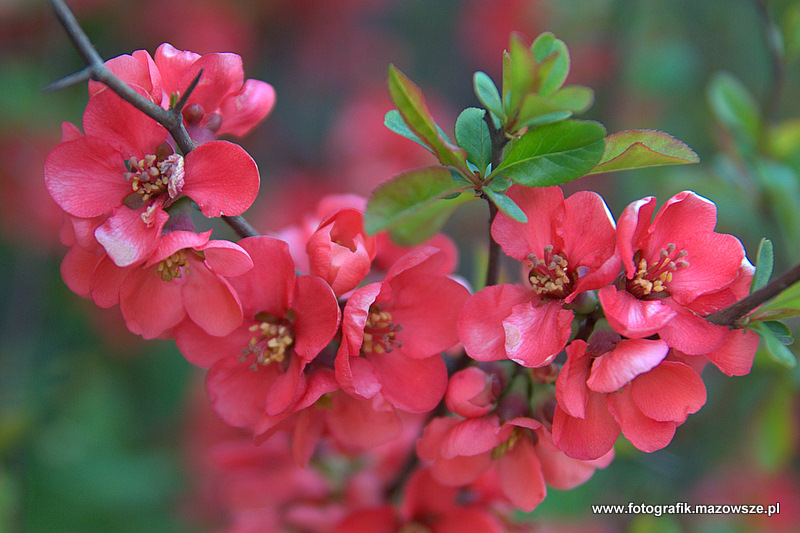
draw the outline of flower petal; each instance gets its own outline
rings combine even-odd
[[[598,290],[599,298],[609,324],[616,332],[627,337],[638,338],[647,337],[655,333],[676,315],[676,311],[666,305],[660,300],[639,300],[625,290],[620,291],[611,285]]]
[[[194,322],[209,334],[215,336],[225,336],[241,325],[243,317],[241,304],[238,297],[233,289],[227,281],[213,272],[200,259],[190,259],[189,268],[182,291],[183,303],[190,318]]]
[[[250,207],[258,194],[260,177],[256,164],[248,153],[238,145],[225,141],[209,141],[198,146],[185,157],[185,181],[182,192],[194,200],[206,217],[229,216],[240,214]]]
[[[395,349],[391,353],[377,354],[368,354],[367,358],[373,365],[380,377],[381,391],[386,400],[396,407],[404,411],[414,413],[422,413],[430,411],[436,407],[443,397],[447,387],[447,368],[441,356],[437,355],[423,359],[416,359],[406,356],[403,349]]]
[[[598,357],[593,362],[590,376],[586,383],[589,388],[596,392],[610,393],[619,390],[626,384],[638,376],[647,372],[659,365],[667,355],[669,348],[663,340],[629,339],[620,341],[613,350]]]
[[[552,428],[552,435],[555,445],[570,457],[582,460],[592,460],[603,456],[611,450],[620,433],[620,427],[610,413],[606,405],[605,394],[590,392],[588,396],[585,419],[576,418],[569,415],[557,405],[555,409]]]
[[[524,261],[532,253],[542,260],[545,246],[561,244],[553,242],[553,225],[554,214],[563,208],[563,193],[560,187],[526,187],[515,185],[508,190],[507,194],[513,199],[526,215],[528,221],[524,223],[517,222],[501,212],[496,216],[491,229],[492,236],[506,254],[520,261]]]
[[[631,395],[633,400],[644,415],[655,420],[663,422],[670,421],[680,424],[684,422],[689,414],[699,411],[706,401],[706,389],[700,376],[690,367],[683,363],[675,361],[663,361],[659,366],[648,372],[637,377],[631,384]]]
[[[505,348],[508,358],[526,367],[540,367],[549,364],[564,348],[571,334],[571,326],[573,315],[571,311],[563,309],[561,303],[557,301],[551,301],[535,306],[529,302],[516,305],[512,308],[512,313],[502,321],[505,334]]]
[[[630,391],[631,387],[625,387],[620,392],[606,395],[606,403],[609,411],[617,422],[626,438],[639,450],[647,452],[652,452],[666,447],[671,441],[676,430],[677,424],[671,421],[661,422],[652,419],[643,414],[634,401]]]

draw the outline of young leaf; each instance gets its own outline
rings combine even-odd
[[[518,184],[535,187],[557,185],[581,177],[595,166],[604,152],[605,140],[605,128],[597,122],[587,121],[568,120],[539,127],[529,131],[516,142],[500,165],[490,175],[502,174]]]
[[[794,367],[797,363],[795,356],[792,352],[786,345],[782,343],[769,327],[764,325],[764,323],[757,323],[754,329],[765,342],[765,348],[772,358],[778,362],[788,367]]]
[[[752,279],[750,291],[751,293],[767,284],[772,274],[774,258],[772,241],[763,237],[760,242],[757,254],[756,270]]]
[[[413,246],[421,243],[429,239],[439,232],[458,206],[476,199],[474,195],[467,193],[463,193],[452,199],[442,199],[426,205],[391,226],[387,229],[390,236],[395,243],[404,246]]]
[[[571,110],[575,113],[581,113],[589,109],[594,102],[594,91],[588,87],[577,85],[569,85],[563,87],[555,93],[550,95],[549,99],[556,104]]]
[[[484,72],[479,71],[474,73],[473,80],[474,90],[478,100],[482,103],[485,108],[493,113],[498,117],[502,119],[503,115],[503,108],[501,98],[497,88],[491,78]]]
[[[400,114],[396,109],[394,109],[387,112],[384,118],[384,125],[390,130],[419,144],[428,150],[432,152],[432,149],[417,136],[407,125]]]
[[[518,205],[508,196],[501,192],[497,192],[486,186],[483,190],[489,198],[497,207],[502,212],[514,220],[521,223],[527,223],[528,220],[526,215]]]
[[[524,96],[533,89],[535,81],[536,62],[530,49],[523,41],[519,34],[515,33],[511,35],[509,46],[509,60],[508,64],[509,70],[507,79],[509,84],[505,85],[506,77],[504,71],[504,110],[507,117],[512,117],[521,103]]]
[[[695,163],[699,162],[699,158],[695,152],[684,143],[663,132],[651,130],[626,130],[609,135],[606,141],[605,151],[599,163],[589,173],[596,173],[664,165]]]
[[[707,94],[710,105],[717,119],[731,131],[742,139],[747,141],[750,145],[754,145],[758,139],[761,127],[761,122],[758,104],[753,96],[741,82],[732,74],[725,72],[719,72],[712,77],[707,90]]]
[[[365,230],[369,233],[374,233],[391,226],[398,224],[411,217],[418,211],[446,196],[465,189],[464,185],[453,180],[450,169],[443,167],[427,167],[404,172],[376,188],[368,202],[364,217]]]
[[[783,322],[772,320],[760,322],[763,328],[768,328],[775,337],[784,345],[790,345],[794,342],[791,331]]]
[[[538,36],[531,47],[536,60],[540,63],[536,91],[543,96],[549,96],[560,88],[566,79],[570,66],[570,57],[566,44],[548,31]]]
[[[419,137],[437,157],[442,164],[457,168],[468,176],[472,174],[466,166],[466,153],[457,147],[452,145],[434,121],[428,110],[421,92],[418,87],[393,65],[389,65],[388,82],[391,99],[411,131]]]
[[[485,169],[491,161],[492,143],[488,126],[484,120],[485,110],[471,107],[464,110],[459,116],[456,122],[455,129],[455,136],[457,145],[466,151],[468,160],[477,166],[481,170]]]

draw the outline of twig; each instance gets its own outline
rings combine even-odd
[[[63,0],[47,0],[53,11],[87,65],[84,69],[50,84],[44,90],[52,91],[91,79],[104,84],[125,100],[167,129],[184,156],[193,150],[195,146],[183,123],[182,110],[199,81],[202,74],[202,69],[188,86],[176,104],[169,109],[164,109],[139,93],[110,70],[94,47],[69,8]],[[242,216],[224,216],[223,219],[242,237],[259,235]]]
[[[735,327],[741,327],[738,322],[743,317],[762,304],[773,298],[792,285],[800,280],[800,264],[798,264],[760,289],[752,293],[746,297],[723,309],[704,317],[710,322],[714,324]]]
[[[495,241],[491,234],[491,228],[498,211],[497,207],[485,194],[481,195],[487,200],[489,207],[489,251],[488,264],[486,273],[485,286],[496,285],[498,280],[500,251],[499,244]],[[488,127],[492,146],[491,155],[491,161],[492,169],[497,168],[502,161],[503,149],[508,141],[508,139],[504,134],[502,127],[498,128],[495,125],[490,113],[487,109],[484,114],[484,120]]]

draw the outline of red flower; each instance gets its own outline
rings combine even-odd
[[[338,329],[340,313],[335,296],[325,281],[314,276],[296,276],[286,243],[269,237],[253,237],[240,240],[241,247],[249,253],[254,263],[253,270],[229,280],[241,300],[244,317],[242,324],[226,337],[212,337],[191,323],[185,322],[175,331],[175,339],[184,356],[192,363],[209,368],[206,384],[214,410],[231,425],[249,427],[260,437],[281,420],[296,411],[311,405],[323,395],[337,388],[331,368],[316,364],[315,358],[332,339]]]
[[[684,422],[689,414],[696,412],[706,403],[706,390],[700,376],[687,364],[674,357],[666,359],[669,349],[664,341],[640,339],[621,340],[615,339],[589,346],[582,340],[573,341],[567,348],[567,360],[556,381],[556,406],[552,427],[554,443],[569,456],[584,460],[597,459],[611,450],[621,431],[637,449],[649,452],[664,448],[673,438],[676,428]]]
[[[355,209],[340,209],[322,219],[317,229],[308,240],[306,250],[309,258],[310,274],[323,278],[330,284],[336,295],[340,296],[354,289],[369,272],[371,263],[375,256],[376,250],[375,237],[365,233],[363,226],[363,213]]]
[[[456,326],[458,315],[470,293],[457,282],[438,273],[446,255],[435,248],[425,247],[405,255],[387,273],[384,281],[370,284],[355,291],[350,297],[344,310],[342,325],[342,342],[336,357],[336,377],[345,391],[359,398],[371,398],[380,393],[385,399],[398,408],[410,412],[424,412],[434,408],[441,399],[447,386],[447,373],[444,362],[439,354],[457,343]]]
[[[734,236],[715,233],[716,207],[712,202],[688,190],[674,196],[652,217],[655,207],[655,198],[648,197],[630,204],[620,217],[617,230],[617,252],[625,269],[625,275],[618,287],[610,286],[599,290],[599,297],[609,323],[621,335],[633,338],[643,338],[657,333],[670,346],[688,354],[701,355],[714,351],[725,342],[729,328],[714,325],[705,320],[704,316],[735,301],[731,288],[738,282],[749,281],[744,250],[740,241]]]
[[[482,362],[508,358],[528,367],[546,366],[564,348],[571,334],[572,312],[564,309],[563,304],[572,302],[581,292],[600,288],[612,281],[619,271],[619,262],[614,256],[614,223],[603,201],[597,194],[581,191],[564,200],[560,187],[536,188],[513,186],[508,193],[528,216],[528,223],[522,224],[499,212],[492,226],[492,236],[509,256],[523,262],[525,273],[525,285],[499,285],[487,287],[472,296],[465,306],[459,321],[459,337],[471,357]]]
[[[433,461],[432,474],[437,481],[447,486],[463,486],[473,482],[490,470],[496,474],[503,494],[508,501],[523,511],[532,511],[546,496],[546,483],[558,489],[570,489],[590,479],[596,467],[606,467],[613,457],[613,452],[596,461],[590,462],[569,458],[553,445],[551,435],[538,421],[524,417],[518,417],[501,424],[496,415],[462,420],[455,418],[434,418],[427,426],[422,437],[417,441],[417,454],[422,461]]]
[[[198,147],[183,158],[166,145],[167,133],[165,129],[107,89],[98,93],[90,99],[83,117],[85,135],[66,140],[55,147],[48,157],[45,166],[45,180],[50,195],[69,215],[81,218],[108,217],[95,231],[95,236],[118,267],[132,265],[146,259],[155,249],[169,215],[163,209],[184,194],[198,203],[205,216],[236,215],[247,209],[256,197],[259,186],[258,170],[252,158],[237,145],[223,141],[213,141]]]

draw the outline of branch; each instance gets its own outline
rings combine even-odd
[[[114,74],[106,65],[79,24],[64,0],[47,0],[51,7],[86,64],[86,68],[51,84],[45,90],[52,91],[91,79],[104,84],[122,98],[163,126],[170,134],[184,157],[196,147],[183,123],[182,108],[197,85],[203,72],[202,69],[188,86],[176,104],[170,109],[164,109],[140,94],[128,84]],[[259,235],[242,216],[221,217],[242,237]]]
[[[705,317],[710,322],[714,324],[735,327],[742,327],[738,323],[739,320],[751,311],[776,296],[789,287],[800,280],[800,264],[798,264],[760,289],[752,293],[746,297],[727,307]]]
[[[488,264],[486,274],[485,286],[496,285],[498,278],[498,266],[500,255],[500,248],[498,243],[494,239],[491,234],[491,227],[499,208],[484,194],[483,194],[489,205],[490,216],[489,217],[489,251]],[[496,168],[501,164],[503,153],[503,149],[508,141],[502,129],[495,127],[490,111],[486,110],[484,114],[484,120],[488,127],[492,146],[491,157],[492,169]]]

